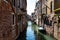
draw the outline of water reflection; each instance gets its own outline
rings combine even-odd
[[[37,32],[36,34],[33,28],[32,30],[32,22],[30,21],[28,21],[28,26],[26,30],[24,32],[20,33],[19,38],[18,36],[17,40],[38,40],[35,38],[39,37],[37,35]]]
[[[27,40],[35,40],[35,37],[34,30],[32,30],[32,24],[29,20],[28,24],[26,36],[27,36],[26,39]]]
[[[26,40],[26,29],[24,32],[20,33],[19,38],[18,36],[17,40]]]
[[[21,33],[20,33],[19,37],[17,38],[17,40],[47,40],[43,34],[37,30],[37,26],[35,25],[35,26],[32,26],[33,25],[31,21],[28,21],[28,26],[27,29]],[[36,26],[36,27],[35,27]],[[47,36],[46,36],[47,37]]]

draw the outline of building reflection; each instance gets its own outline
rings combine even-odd
[[[19,36],[16,40],[26,40],[26,31],[22,31],[24,32],[21,32]]]

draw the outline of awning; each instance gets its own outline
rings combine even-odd
[[[60,8],[58,8],[53,11],[55,12],[60,10]]]
[[[54,10],[55,14],[59,14],[60,12],[60,8],[58,8]]]

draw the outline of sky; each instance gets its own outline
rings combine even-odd
[[[31,13],[33,13],[35,8],[36,2],[39,0],[27,0],[27,14],[31,15]]]

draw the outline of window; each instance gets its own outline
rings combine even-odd
[[[50,12],[52,13],[52,0],[50,4],[51,8]]]
[[[19,7],[20,9],[20,0],[19,1],[18,9]]]
[[[12,14],[12,23],[14,26],[15,22],[15,16],[13,12]]]
[[[9,0],[5,0],[7,1]]]
[[[48,0],[46,0],[46,1],[47,1]]]
[[[18,22],[22,21],[21,20],[21,15],[18,15]]]
[[[13,25],[14,23],[14,14],[13,16]]]
[[[52,21],[51,19],[49,25],[52,26]]]
[[[15,0],[14,1],[14,7],[15,5]]]
[[[12,0],[12,5],[16,6],[15,5],[15,0]]]
[[[58,22],[60,23],[60,15],[59,18]]]
[[[47,13],[47,5],[46,7],[46,15]]]

